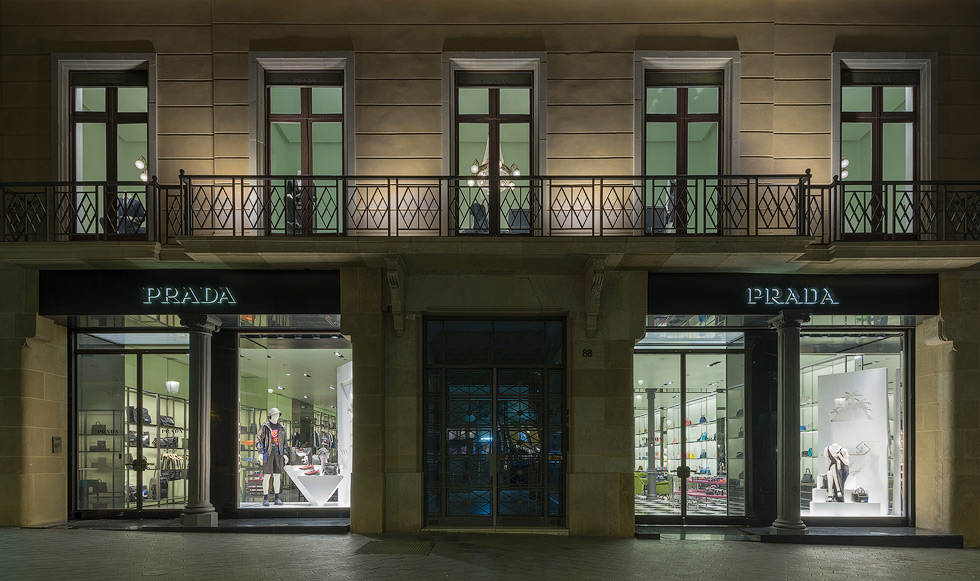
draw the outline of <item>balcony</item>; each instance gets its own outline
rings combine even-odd
[[[491,180],[464,176],[430,177],[308,176],[180,176],[179,184],[104,182],[0,183],[1,242],[88,241],[154,241],[170,246],[182,237],[464,236],[469,237],[653,236],[718,237],[800,236],[813,238],[819,245],[839,241],[970,241],[980,239],[980,182],[946,181],[887,182],[839,182],[812,187],[809,173],[792,175],[525,177]]]

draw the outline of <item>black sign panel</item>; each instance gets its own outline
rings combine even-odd
[[[43,271],[39,273],[39,313],[45,315],[104,315],[165,314],[330,314],[340,313],[340,271],[174,270],[102,270],[98,271]]]
[[[939,313],[939,276],[933,274],[867,275],[784,275],[760,274],[650,274],[648,287],[648,313],[653,314],[724,314],[731,315],[774,314],[787,309],[806,310],[816,314],[881,315],[934,315]]]

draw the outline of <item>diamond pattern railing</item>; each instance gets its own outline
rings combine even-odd
[[[156,225],[150,221],[154,214],[151,210],[157,202],[160,186],[154,182],[0,182],[0,242],[27,242],[85,240],[153,240]]]
[[[963,241],[980,239],[980,182],[970,181],[838,181],[826,188],[827,212],[836,229],[828,240],[903,240],[926,241]]]

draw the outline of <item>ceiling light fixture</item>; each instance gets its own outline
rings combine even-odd
[[[272,394],[275,391],[271,388],[269,388],[268,391],[268,393]]]
[[[136,168],[140,170],[139,179],[144,182],[148,182],[149,177],[148,174],[147,163],[145,157],[141,155],[136,159],[134,164]]]
[[[343,358],[343,355],[339,352],[335,352],[334,355],[338,357]]]
[[[311,375],[307,373],[303,373],[304,377],[310,378],[311,376]]]
[[[285,390],[284,389],[281,385],[277,385],[277,389],[281,390]]]
[[[337,389],[335,387],[331,385],[331,386],[328,387],[333,390]]]
[[[846,157],[842,157],[840,164],[841,169],[840,178],[842,180],[848,177],[849,173],[846,169],[849,165],[849,161]]]
[[[715,362],[708,364],[707,367],[713,367],[721,363],[721,361],[715,361]]]

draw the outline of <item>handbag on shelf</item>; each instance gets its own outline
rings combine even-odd
[[[107,429],[106,425],[100,422],[95,422],[91,427],[90,434],[95,435],[103,435],[107,434]]]
[[[128,431],[128,441],[130,445],[136,445],[137,443],[137,433],[138,432],[132,430]]]
[[[148,409],[146,408],[141,408],[141,411],[142,423],[147,424],[151,424],[152,422],[150,414]]]
[[[150,442],[150,433],[148,432],[143,432],[142,439],[142,445],[147,447],[151,445]]]
[[[175,422],[173,418],[169,416],[161,415],[159,418],[160,425],[166,427],[175,427]]]
[[[687,426],[691,426],[692,425],[692,421],[690,419],[686,419],[685,421],[685,425]]]
[[[166,437],[160,438],[155,440],[155,444],[160,448],[178,448],[178,439],[175,435],[171,437]]]
[[[865,503],[869,502],[868,493],[863,487],[859,487],[852,492],[852,502],[859,503]]]
[[[810,469],[808,467],[804,473],[801,479],[801,484],[807,484],[812,485],[816,483]]]
[[[140,418],[139,414],[134,406],[128,406],[127,411],[127,420],[131,423],[140,423]]]
[[[703,415],[700,417],[699,424],[702,424],[707,423],[706,417],[707,416]]]

